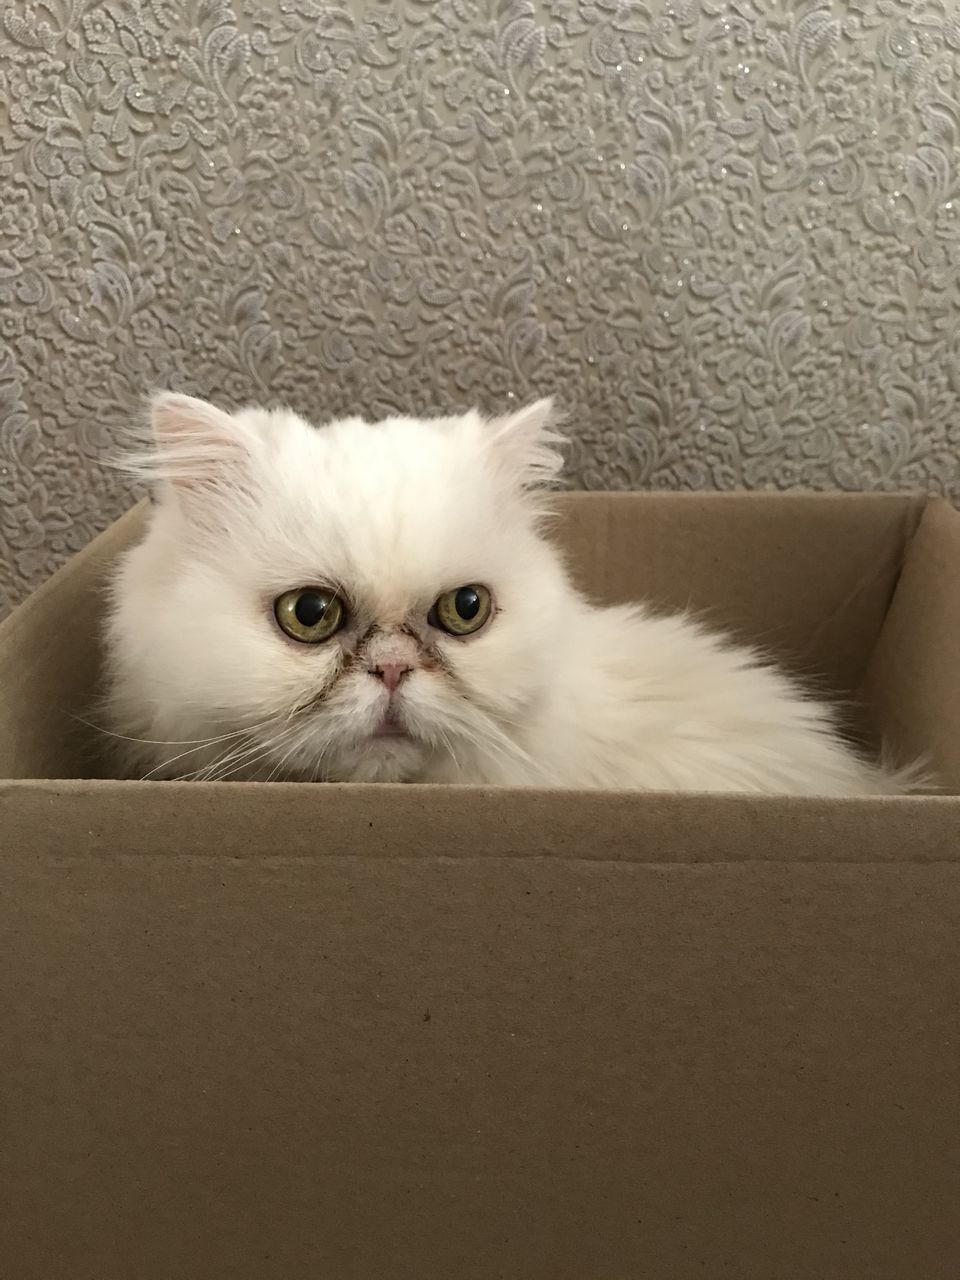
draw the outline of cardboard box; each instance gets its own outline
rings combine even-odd
[[[711,1280],[954,1280],[960,1269],[960,519],[945,503],[900,496],[572,495],[561,500],[560,530],[579,581],[596,597],[692,606],[773,652],[824,690],[866,710],[852,721],[865,741],[882,731],[907,753],[928,751],[947,794],[921,798],[836,801],[392,787],[117,782],[97,777],[95,746],[68,714],[86,709],[100,669],[96,630],[104,568],[140,527],[136,510],[77,557],[0,628],[0,863],[0,1275],[16,1280]]]

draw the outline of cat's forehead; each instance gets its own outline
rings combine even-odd
[[[380,529],[386,537],[417,537],[428,520],[452,520],[458,510],[473,518],[492,497],[493,474],[485,464],[480,421],[468,416],[461,418],[425,420],[398,417],[371,424],[357,419],[341,420],[322,427],[280,436],[277,443],[277,479],[301,503],[334,520],[366,523]]]
[[[262,552],[286,578],[326,578],[389,608],[489,570],[504,536],[504,496],[480,446],[481,423],[470,415],[463,418],[423,420],[396,417],[372,425],[357,419],[342,420],[319,428],[286,423],[275,436],[268,464],[261,478]]]
[[[451,479],[466,467],[476,467],[483,453],[483,423],[475,412],[458,416],[421,419],[396,415],[373,423],[357,417],[338,419],[317,427],[291,412],[251,410],[240,418],[256,429],[267,448],[267,462],[276,479],[288,482],[300,478],[320,485],[335,481],[343,488],[363,495],[373,488],[380,492],[401,491],[411,481]]]

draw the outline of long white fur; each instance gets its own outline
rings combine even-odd
[[[756,656],[683,617],[655,617],[640,607],[596,609],[572,589],[558,555],[541,534],[542,488],[561,468],[548,400],[491,423],[476,414],[429,420],[394,418],[372,425],[350,418],[317,429],[291,412],[251,409],[232,416],[191,397],[163,394],[152,403],[153,442],[130,464],[156,488],[146,537],[124,557],[115,577],[107,634],[110,668],[109,719],[131,775],[142,777],[462,782],[498,785],[854,796],[902,791],[904,779],[863,761],[841,740],[830,711]],[[288,589],[317,584],[337,586],[352,617],[343,632],[321,645],[298,645],[279,631],[271,602]],[[440,592],[475,582],[489,587],[496,614],[474,637],[456,640],[427,625],[427,614]],[[416,666],[393,697],[369,669],[375,652]],[[373,736],[389,704],[408,736]]]

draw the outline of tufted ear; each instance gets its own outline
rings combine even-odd
[[[555,428],[560,420],[551,397],[536,401],[510,415],[492,420],[488,426],[488,437],[491,446],[497,453],[504,468],[509,470],[522,488],[538,488],[551,484],[562,470],[563,458],[558,449],[564,439]]]
[[[231,416],[208,402],[188,395],[167,391],[153,395],[150,406],[151,423],[158,448],[205,445],[211,448],[228,447],[233,435]]]
[[[255,469],[251,464],[263,443],[255,426],[200,399],[172,392],[160,392],[153,397],[149,406],[149,426],[144,422],[129,430],[125,449],[112,461],[114,466],[148,485],[170,485],[169,492],[187,501],[194,496],[210,497],[215,494],[249,490],[255,479]]]
[[[155,449],[155,460],[151,471],[153,480],[166,479],[180,489],[208,488],[229,477],[248,454],[245,434],[231,415],[198,398],[171,392],[163,392],[153,397],[150,407],[150,417]]]

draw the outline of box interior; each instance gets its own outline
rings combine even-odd
[[[758,646],[839,706],[850,734],[871,746],[883,739],[899,754],[927,754],[945,790],[960,789],[960,718],[953,646],[960,610],[960,517],[945,503],[910,495],[722,494],[568,494],[556,495],[553,535],[566,554],[574,580],[598,604],[641,600],[660,610],[687,610],[742,640]],[[110,565],[141,532],[147,508],[143,504],[127,514],[59,572],[0,627],[0,777],[65,779],[109,776],[105,739],[82,721],[99,721],[96,702],[103,676],[99,632]]]

